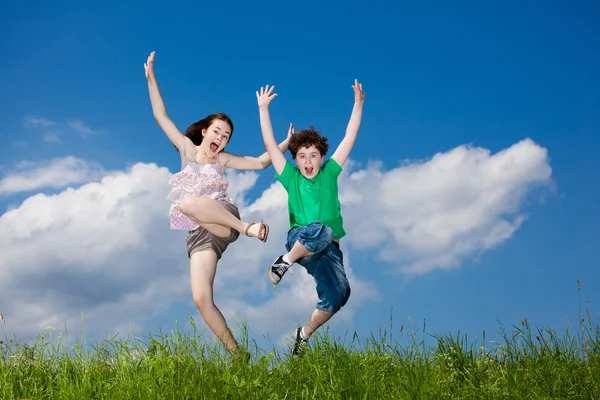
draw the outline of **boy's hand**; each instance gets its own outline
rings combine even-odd
[[[274,89],[274,86],[269,87],[269,85],[268,84],[265,88],[261,87],[259,92],[258,90],[256,93],[259,108],[267,108],[270,103],[274,97],[278,96],[277,95],[276,93],[272,93]]]
[[[289,141],[289,138],[290,140],[292,136],[295,132],[294,128],[293,123],[290,123],[290,128],[289,126],[288,134],[286,139]]]
[[[146,63],[145,62],[144,66],[146,77],[149,81],[154,81],[155,79],[154,71],[153,66],[155,53],[153,50],[149,56]]]
[[[354,95],[355,103],[359,104],[363,104],[366,93],[362,91],[362,84],[359,83],[357,79],[355,79],[355,83],[352,87],[354,91]]]

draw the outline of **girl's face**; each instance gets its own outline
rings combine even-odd
[[[231,128],[228,123],[218,119],[215,119],[208,128],[202,131],[203,139],[201,145],[204,149],[207,156],[214,156],[224,149],[231,135]]]
[[[296,162],[300,171],[305,178],[310,179],[316,177],[320,169],[320,166],[323,160],[323,157],[317,148],[313,144],[309,147],[303,147],[297,151],[296,156]]]

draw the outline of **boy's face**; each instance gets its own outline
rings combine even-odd
[[[299,169],[303,176],[308,179],[314,178],[318,174],[323,157],[317,148],[313,144],[309,147],[302,147],[297,151],[295,159]]]

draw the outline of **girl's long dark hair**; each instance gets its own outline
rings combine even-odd
[[[202,130],[208,128],[212,124],[214,120],[220,120],[229,124],[231,128],[231,132],[229,138],[229,142],[233,134],[234,126],[230,118],[226,114],[222,113],[213,113],[205,118],[194,123],[189,126],[186,131],[185,136],[189,138],[194,144],[194,145],[199,146],[202,142],[203,138],[202,134]]]

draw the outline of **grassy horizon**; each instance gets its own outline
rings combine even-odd
[[[550,329],[530,326],[526,319],[513,326],[508,334],[500,324],[501,342],[491,344],[483,338],[469,343],[467,336],[459,333],[436,335],[434,346],[426,346],[424,338],[418,338],[416,331],[407,332],[402,324],[399,332],[383,331],[361,339],[355,334],[348,338],[329,337],[328,331],[313,336],[302,357],[291,357],[290,352],[259,348],[256,342],[249,344],[247,334],[242,335],[241,343],[252,355],[249,363],[232,360],[218,343],[203,343],[192,319],[193,333],[181,333],[177,325],[169,334],[151,335],[145,338],[133,336],[127,339],[104,338],[99,342],[88,342],[83,334],[73,346],[67,347],[59,334],[54,344],[41,333],[31,345],[8,337],[0,343],[0,399],[196,399],[200,398],[255,399],[505,399],[600,399],[600,327],[588,313],[584,319],[580,317],[574,333],[567,331],[561,335]]]

